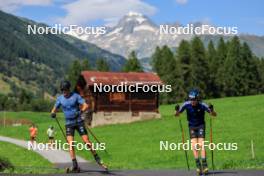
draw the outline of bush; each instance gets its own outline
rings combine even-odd
[[[5,172],[3,171],[8,170],[12,172],[14,170],[14,166],[12,164],[7,158],[1,157],[0,158],[0,172]]]
[[[43,99],[34,99],[31,103],[31,109],[30,109],[31,111],[40,112],[49,112],[53,106],[54,102],[51,102],[47,100]]]

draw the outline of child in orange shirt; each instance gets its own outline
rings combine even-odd
[[[35,141],[36,141],[37,131],[38,130],[36,126],[33,124],[32,125],[29,129],[30,137],[30,141],[33,145]]]

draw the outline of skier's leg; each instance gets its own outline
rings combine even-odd
[[[198,138],[198,143],[201,144],[201,153],[202,163],[203,173],[207,174],[208,172],[208,167],[206,157],[206,151],[204,145],[204,138]]]
[[[200,175],[201,173],[201,164],[199,156],[199,151],[198,138],[197,129],[195,128],[190,128],[190,135],[192,147],[194,157],[195,161],[197,174]]]
[[[78,170],[78,164],[76,158],[75,151],[73,145],[72,146],[74,139],[74,134],[75,128],[70,126],[66,126],[66,131],[67,141],[69,145],[69,150],[70,156],[72,160],[72,164],[73,164],[72,170]]]
[[[104,165],[101,159],[94,149],[93,150],[92,144],[89,139],[87,131],[84,125],[85,124],[80,124],[77,129],[82,138],[83,142],[85,143],[90,150],[93,155],[96,162],[107,170],[107,166]]]
[[[201,151],[202,165],[202,170],[204,174],[207,174],[208,172],[208,167],[206,159],[206,151],[204,146],[205,134],[205,127],[204,125],[199,128],[198,143],[199,143],[201,147]]]
[[[201,163],[199,157],[199,151],[197,147],[198,147],[198,139],[196,138],[192,138],[191,141],[192,145],[193,153],[195,160],[196,168],[197,168],[196,170],[199,175],[201,171]]]

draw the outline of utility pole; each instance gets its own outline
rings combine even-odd
[[[3,112],[4,119],[3,117],[4,121],[3,124],[5,129],[6,122],[6,118],[5,109]]]

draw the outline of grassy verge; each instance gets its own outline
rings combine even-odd
[[[132,123],[133,124],[112,125],[94,128],[94,132],[100,140],[106,143],[106,147],[111,156],[107,156],[104,152],[100,151],[99,152],[105,162],[109,164],[111,168],[118,169],[184,169],[186,165],[183,151],[174,150],[164,151],[160,151],[160,141],[167,141],[170,143],[181,143],[181,135],[178,120],[173,116],[174,110],[174,105],[164,105],[159,108],[162,115],[161,119]],[[214,143],[237,143],[238,150],[234,151],[215,151],[215,164],[217,169],[264,169],[264,154],[263,150],[264,146],[263,140],[264,132],[262,129],[263,124],[264,102],[264,95],[210,100],[215,106],[215,108],[218,113],[218,117],[213,120]],[[25,118],[29,119],[37,124],[39,129],[38,142],[43,142],[47,141],[46,131],[49,125],[54,125],[57,130],[56,138],[64,140],[54,120],[50,119],[48,113],[18,112],[7,112],[7,118]],[[8,127],[0,129],[0,135],[4,135],[22,139],[28,139],[28,126],[22,126],[18,127]],[[185,131],[186,138],[188,138],[186,115],[184,113],[181,117]],[[88,159],[93,159],[88,151],[78,151],[78,154]],[[251,159],[251,139],[254,143],[255,159]],[[191,166],[194,169],[194,163],[191,150],[188,153]],[[209,117],[206,115],[207,125],[206,131],[207,137],[209,141]],[[61,113],[59,117],[61,123],[63,124],[63,118]],[[210,167],[210,153],[208,150],[208,161]],[[78,136],[76,140],[81,140]]]
[[[22,173],[27,174],[48,173],[58,173],[61,171],[56,169],[52,169],[53,165],[39,155],[32,151],[27,151],[29,150],[16,146],[16,145],[4,142],[0,142],[0,156],[3,157],[8,158],[8,159],[14,167],[14,170],[6,170],[3,172],[8,173]]]

